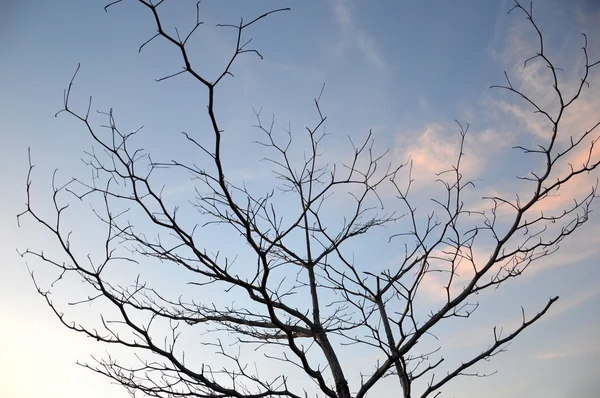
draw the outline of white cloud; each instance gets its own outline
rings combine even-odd
[[[333,4],[335,19],[340,28],[342,38],[340,42],[336,44],[338,55],[342,55],[348,47],[357,49],[362,55],[369,65],[378,70],[386,69],[388,66],[375,41],[365,30],[360,29],[353,17],[348,1],[340,0],[335,0]]]
[[[344,29],[350,29],[352,26],[352,21],[347,3],[342,0],[338,0],[334,2],[333,6],[336,18],[336,19],[340,26]]]

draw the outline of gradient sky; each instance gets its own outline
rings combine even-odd
[[[194,57],[198,70],[210,76],[217,72],[234,45],[232,32],[214,28],[215,23],[237,23],[240,16],[250,19],[269,9],[290,6],[293,10],[267,18],[248,32],[265,59],[249,56],[241,57],[218,95],[217,110],[225,127],[227,163],[231,180],[246,181],[257,189],[269,186],[259,150],[247,150],[257,134],[252,107],[276,118],[276,127],[291,125],[296,133],[316,121],[312,100],[326,83],[321,105],[328,118],[329,145],[325,156],[337,160],[350,152],[346,136],[361,137],[372,128],[378,149],[389,148],[392,161],[414,160],[417,198],[439,195],[434,174],[454,162],[458,132],[454,119],[471,124],[463,170],[468,178],[480,179],[475,196],[527,192],[513,177],[532,163],[509,147],[544,140],[545,128],[516,98],[489,89],[490,85],[503,83],[505,69],[517,84],[545,101],[548,87],[544,71],[535,64],[523,71],[522,61],[533,53],[532,31],[521,14],[507,16],[511,1],[444,0],[416,1],[204,1],[201,6],[205,26],[198,32]],[[44,213],[49,214],[49,184],[54,168],[62,180],[89,174],[79,159],[92,142],[72,117],[53,115],[62,108],[63,91],[79,62],[82,66],[74,90],[73,104],[83,111],[91,94],[95,110],[114,108],[121,128],[133,130],[145,125],[144,147],[166,160],[173,152],[185,159],[193,155],[181,139],[180,131],[201,131],[206,127],[204,93],[187,75],[156,84],[153,79],[179,71],[180,63],[174,50],[158,40],[138,54],[136,48],[154,33],[148,11],[128,0],[104,13],[104,1],[61,0],[57,1],[27,0],[0,3],[0,167],[3,184],[0,211],[0,396],[10,398],[128,397],[125,391],[74,363],[109,349],[62,327],[35,290],[23,259],[16,252],[30,247],[56,253],[54,243],[29,217],[18,229],[15,215],[24,210],[27,150],[30,146],[35,168],[33,201]],[[471,320],[440,330],[440,343],[451,360],[485,347],[495,325],[517,325],[521,304],[530,316],[555,294],[562,297],[549,314],[514,341],[505,352],[477,369],[497,373],[489,378],[459,378],[442,390],[446,397],[530,397],[534,398],[595,397],[600,389],[600,310],[600,217],[594,212],[589,222],[552,257],[535,265],[520,279],[482,298],[480,312]],[[534,14],[546,37],[549,54],[564,71],[560,82],[575,84],[581,71],[581,32],[587,33],[591,58],[600,58],[600,3],[594,0],[535,0]],[[600,69],[590,79],[591,87],[565,122],[576,133],[600,119]],[[166,13],[167,26],[189,26],[194,17],[194,2],[180,1]],[[595,176],[578,180],[547,206],[556,209],[588,189]],[[167,189],[173,201],[185,201],[193,186],[182,176],[170,178]],[[99,232],[91,228],[76,236],[82,252],[93,252]],[[80,286],[62,286],[56,297],[61,301],[79,293]],[[435,279],[426,286],[432,306],[440,300]],[[42,265],[30,264],[42,281],[52,277]],[[396,255],[390,247],[375,250],[384,262]],[[360,246],[356,257],[373,256],[373,250]],[[384,382],[380,396],[390,394]],[[229,251],[244,250],[230,245]]]

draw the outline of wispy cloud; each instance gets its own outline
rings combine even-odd
[[[571,311],[576,308],[584,304],[600,295],[600,286],[596,285],[591,285],[584,288],[579,291],[574,295],[558,301],[552,311],[547,315],[544,318],[545,321]],[[597,347],[600,348],[600,345]]]
[[[559,178],[563,179],[572,172],[600,159],[599,145],[592,144],[600,135],[600,128],[596,127],[600,119],[600,96],[596,95],[600,84],[600,74],[592,73],[578,98],[560,114],[561,99],[554,87],[554,79],[551,71],[541,57],[533,59],[524,67],[524,60],[539,52],[539,43],[536,36],[530,33],[531,27],[523,23],[510,25],[503,48],[498,59],[507,70],[511,85],[526,95],[548,113],[555,120],[560,117],[558,134],[552,150],[552,156],[568,151],[557,160],[552,172],[544,186],[549,186]],[[526,147],[532,149],[548,148],[553,132],[552,122],[520,97],[507,92],[499,94],[496,92],[484,99],[484,107],[487,114],[492,115],[496,123],[519,133],[519,142]],[[564,68],[556,70],[563,103],[567,103],[578,92],[585,69],[583,52],[568,52],[563,49],[557,50],[546,45],[545,51],[556,67]],[[531,209],[530,214],[561,215],[563,211],[573,205],[573,200],[585,198],[596,183],[595,176],[584,173],[571,180],[549,196],[540,201]],[[531,196],[533,186],[523,187],[517,192],[513,191],[514,187],[498,185],[490,188],[490,194],[485,196],[499,196],[505,198],[514,198],[517,193],[522,200]],[[545,159],[538,155],[539,163],[533,168],[527,169],[541,175],[545,166]],[[590,130],[594,130],[584,138],[578,147],[571,149],[572,144],[587,134]],[[589,51],[591,62],[595,61],[600,55],[597,51]],[[533,160],[536,156],[526,154],[522,156]],[[575,44],[574,40],[567,40],[568,44]]]
[[[522,323],[522,318],[520,314],[503,320],[497,320],[492,324],[487,323],[481,324],[477,324],[473,327],[455,335],[445,340],[450,349],[472,347],[489,342],[495,325],[498,331],[502,330],[508,332],[517,329]],[[562,298],[553,305],[551,310],[542,317],[536,324],[546,323],[596,298],[600,293],[600,286],[589,286],[588,288],[584,288],[581,292],[569,298]],[[565,347],[537,355],[536,358],[541,359],[547,359],[581,355],[591,351],[600,351],[600,344],[594,339],[593,341],[581,342],[575,347]],[[529,317],[534,314],[528,313]]]
[[[595,340],[593,341],[583,343],[581,347],[573,349],[559,350],[536,355],[535,358],[541,360],[547,360],[567,358],[573,357],[577,357],[600,351],[600,346]]]
[[[415,181],[415,188],[424,188],[430,185],[432,180],[439,178],[439,173],[452,169],[458,159],[460,147],[460,129],[456,124],[443,126],[441,122],[427,122],[423,128],[411,133],[397,134],[394,151],[395,157],[404,161],[411,159],[413,166],[413,177]],[[489,169],[488,161],[492,155],[508,148],[513,142],[512,137],[505,135],[503,129],[486,128],[480,131],[468,133],[467,136],[460,167],[465,180],[473,180],[479,178]]]
[[[337,49],[340,55],[344,53],[346,48],[353,47],[357,49],[362,55],[369,65],[378,70],[382,70],[387,68],[387,63],[381,53],[374,39],[364,30],[360,29],[353,16],[351,10],[351,6],[349,2],[344,0],[337,0],[333,2],[333,9],[336,21],[340,29],[342,38],[341,42],[337,43]]]
[[[483,178],[484,191],[478,191],[478,210],[489,210],[492,204],[479,199],[484,196],[497,196],[507,199],[520,197],[522,201],[532,196],[532,185],[525,185],[503,171],[496,176],[490,175],[490,171],[498,166],[495,154],[507,155],[510,147],[518,143],[529,142],[532,148],[539,148],[535,145],[547,145],[552,132],[551,124],[518,96],[491,90],[475,108],[473,124],[484,127],[468,135],[465,151],[461,166],[465,179]],[[559,100],[553,87],[553,77],[540,58],[530,61],[525,69],[522,62],[537,52],[536,36],[524,31],[528,27],[520,20],[519,24],[510,27],[505,40],[497,51],[493,52],[506,69],[513,86],[526,93],[542,107],[555,113],[558,109]],[[395,156],[403,160],[410,158],[413,162],[413,176],[417,189],[430,187],[431,181],[437,177],[437,173],[452,167],[458,156],[458,132],[436,120],[430,120],[411,134],[404,133],[396,137]],[[600,84],[600,76],[596,73],[589,79],[590,87],[585,86],[580,96],[562,116],[561,127],[555,151],[564,151],[575,140],[595,126],[600,119],[600,96],[595,95]],[[573,200],[582,198],[588,195],[596,181],[594,176],[584,174],[572,180],[553,195],[544,199],[531,209],[530,214],[560,215],[566,209],[573,205]],[[545,259],[524,275],[533,275],[537,271],[570,264],[590,258],[599,251],[597,234],[592,233],[582,237],[577,241],[564,246],[559,253]],[[573,60],[563,52],[554,52],[556,65],[565,68],[559,71],[559,81],[565,96],[574,95],[581,80],[584,65],[581,58]],[[549,183],[569,174],[572,168],[582,167],[590,154],[590,144],[600,133],[600,129],[582,141],[580,149],[574,150],[556,164],[556,171],[549,178]],[[438,273],[426,274],[422,284],[422,291],[434,301],[447,299],[444,286],[448,277]],[[497,211],[497,216],[508,220],[515,214],[506,207]],[[474,258],[475,264],[482,265],[488,258],[483,249]],[[463,271],[455,281],[456,287],[460,287],[461,279],[469,276],[472,269]],[[591,152],[592,160],[600,158],[599,144]],[[524,154],[522,158],[531,164],[536,155]],[[500,160],[513,166],[515,156]],[[544,160],[539,156],[539,167],[544,167]]]

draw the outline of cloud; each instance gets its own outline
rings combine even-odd
[[[543,354],[536,355],[535,358],[541,360],[546,360],[563,358],[576,357],[586,355],[594,351],[600,351],[600,346],[594,346],[595,341],[590,344],[585,344],[585,346],[581,348],[561,351],[548,352]]]
[[[596,127],[600,119],[600,97],[596,94],[600,84],[600,66],[592,69],[588,78],[589,87],[585,84],[578,98],[561,113],[560,108],[561,99],[554,87],[554,79],[552,73],[543,59],[539,57],[532,60],[524,68],[523,61],[538,53],[539,45],[536,35],[531,34],[531,26],[520,23],[509,28],[503,50],[499,52],[498,60],[506,67],[511,85],[532,100],[555,120],[560,117],[558,133],[551,152],[554,156],[568,149],[573,141],[580,139],[586,132],[593,130],[591,134],[584,138],[579,146],[571,150],[556,162],[552,174],[548,177],[546,186],[560,178],[567,176],[573,168],[581,168],[589,158],[592,162],[600,160],[600,145],[591,146],[591,142],[600,136],[600,128]],[[495,91],[492,96],[485,97],[486,112],[494,117],[497,123],[504,124],[504,128],[519,132],[519,143],[526,142],[525,148],[535,149],[548,148],[553,134],[553,123],[525,100],[512,93]],[[563,103],[567,103],[577,93],[585,72],[585,64],[582,52],[567,52],[564,47],[570,45],[583,45],[582,37],[580,43],[567,39],[559,51],[546,43],[545,52],[555,66],[563,68],[556,71]],[[573,203],[573,199],[585,197],[596,183],[596,177],[584,173],[563,186],[555,194],[540,201],[531,212],[560,212]],[[545,159],[538,155],[539,161],[536,168],[528,169],[540,175],[545,167]],[[514,193],[497,194],[508,187],[493,187],[494,194],[505,198],[514,197]],[[521,198],[530,197],[533,187],[531,185],[519,192]],[[599,54],[590,50],[590,62],[594,62]],[[536,155],[525,154],[521,157],[534,159]]]
[[[565,313],[569,312],[578,307],[584,304],[600,295],[600,286],[595,285],[591,285],[581,290],[575,295],[558,301],[551,312],[542,319],[547,320],[560,316]],[[600,345],[596,348],[600,349]]]
[[[376,43],[370,35],[359,27],[353,18],[349,3],[344,0],[337,0],[333,2],[333,9],[336,21],[341,31],[342,39],[336,46],[338,54],[342,55],[348,47],[357,49],[370,66],[380,71],[388,68],[387,63],[377,47]]]
[[[409,133],[400,132],[396,135],[393,153],[397,163],[404,162],[409,158],[413,164],[412,177],[414,181],[413,186],[417,191],[431,186],[432,182],[440,178],[447,180],[455,177],[442,172],[452,170],[458,159],[460,147],[460,128],[455,124],[451,125],[432,121],[427,123],[421,128]],[[468,130],[460,166],[463,182],[475,180],[481,178],[497,165],[490,164],[494,156],[508,149],[513,143],[513,137],[506,134],[502,128],[485,128],[478,131]]]
[[[473,247],[471,250],[464,249],[460,254],[462,258],[454,263],[454,272],[450,289],[450,297],[453,298],[458,294],[462,292],[464,288],[473,277],[476,269],[478,270],[486,263],[489,258],[490,254],[486,249]],[[431,265],[431,269],[443,269],[448,272],[429,272],[424,275],[419,290],[430,301],[436,303],[444,303],[447,299],[447,292],[446,287],[448,284],[450,276],[450,263],[440,261]],[[449,257],[440,251],[434,254],[435,257]]]
[[[345,30],[352,28],[352,19],[350,15],[350,11],[346,2],[341,0],[338,0],[333,3],[334,12],[336,17],[336,20],[341,27]]]
[[[450,133],[444,129],[442,125],[437,123],[429,123],[420,131],[415,134],[398,135],[396,139],[396,155],[399,157],[409,157],[413,164],[413,168],[416,182],[423,180],[429,180],[438,173],[450,169],[453,164],[455,164],[458,157],[459,141],[459,137],[457,133],[453,131]],[[467,161],[474,163],[472,158]]]
[[[600,345],[596,339],[594,339],[587,341],[577,341],[577,347],[573,347],[546,352],[541,354],[535,355],[535,358],[539,360],[547,360],[568,358],[577,357],[588,355],[592,353],[600,352]]]
[[[502,320],[496,320],[492,323],[474,323],[471,328],[465,329],[462,333],[457,333],[445,340],[446,344],[449,349],[466,348],[488,343],[490,340],[494,326],[496,326],[498,331],[502,330],[507,333],[516,329],[522,325],[522,316],[521,314]],[[539,319],[536,323],[539,328],[541,324],[548,322],[569,312],[593,299],[600,295],[600,286],[591,285],[572,297],[559,299],[546,314]],[[582,342],[576,347],[565,348],[539,354],[534,357],[538,359],[544,359],[563,358],[584,355],[588,352],[600,352],[600,345],[595,339],[587,342]],[[531,313],[527,312],[528,320],[537,312]]]
[[[507,151],[511,146],[520,144],[537,150],[537,144],[547,146],[552,133],[552,124],[514,93],[492,91],[484,96],[476,109],[473,124],[479,126],[479,131],[472,131],[467,137],[461,167],[466,180],[485,178],[477,188],[476,209],[489,211],[493,203],[480,200],[484,196],[497,196],[507,199],[520,197],[522,202],[532,196],[533,184],[524,184],[504,169],[515,167],[536,171],[544,167],[545,160],[540,156]],[[411,133],[396,136],[394,155],[404,161],[409,157],[413,163],[413,176],[416,190],[428,188],[439,172],[450,169],[458,157],[459,132],[439,121],[431,120]],[[525,69],[522,62],[537,51],[536,36],[525,30],[531,28],[520,21],[519,25],[511,26],[497,58],[506,66],[512,85],[528,95],[553,115],[557,114],[560,102],[554,89],[552,76],[541,58],[530,61]],[[579,98],[562,114],[559,132],[553,151],[554,155],[563,151],[600,121],[600,96],[594,94],[600,86],[600,65],[589,76],[590,89],[585,85]],[[528,220],[542,212],[546,215],[560,215],[573,204],[573,200],[587,197],[596,181],[595,175],[585,173],[571,180],[551,196],[546,197],[528,212]],[[600,250],[598,234],[591,232],[575,241],[571,240],[561,250],[529,270],[525,275],[532,275],[539,271],[588,259]],[[580,148],[576,148],[559,160],[549,178],[550,183],[571,173],[571,167],[582,167],[590,154],[592,161],[600,159],[599,142],[590,153],[590,143],[600,135],[600,127],[583,140]],[[584,66],[582,59],[573,60],[565,51],[555,52],[554,64],[565,68],[559,71],[559,84],[566,99],[575,94],[580,84]],[[433,301],[446,300],[445,284],[448,274],[430,273],[422,281],[421,290]],[[505,205],[496,214],[502,221],[509,222],[514,215]],[[488,261],[484,251],[479,245],[481,252],[475,254],[475,264],[480,265]],[[454,287],[458,289],[470,273],[463,270],[462,275],[455,280]],[[495,155],[501,155],[503,159],[496,159]],[[494,167],[500,171],[494,175]],[[598,59],[590,55],[592,61]]]

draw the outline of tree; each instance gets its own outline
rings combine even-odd
[[[598,122],[578,134],[563,133],[564,115],[588,86],[589,75],[600,63],[588,59],[587,38],[583,35],[583,76],[568,97],[559,80],[560,70],[545,53],[543,36],[533,18],[532,10],[516,2],[511,11],[524,14],[531,24],[540,49],[524,63],[539,62],[548,68],[556,106],[547,106],[512,84],[507,73],[505,84],[494,87],[519,96],[527,107],[544,117],[551,130],[546,141],[517,147],[527,156],[541,159],[541,166],[518,178],[530,184],[529,197],[495,196],[484,198],[489,205],[486,211],[464,199],[477,183],[463,178],[461,164],[469,125],[459,123],[458,157],[451,169],[439,171],[444,197],[432,198],[437,210],[423,216],[411,200],[411,164],[392,165],[375,148],[370,133],[359,144],[354,143],[348,160],[332,164],[323,159],[324,126],[326,119],[320,105],[321,93],[314,101],[318,120],[305,132],[308,144],[302,157],[296,156],[297,136],[276,134],[273,121],[266,122],[258,110],[255,122],[262,135],[257,144],[270,151],[269,163],[279,184],[264,194],[228,179],[216,94],[240,56],[249,53],[262,57],[258,51],[250,48],[244,32],[287,9],[275,9],[247,22],[222,27],[235,30],[238,40],[229,61],[213,80],[194,69],[189,41],[201,26],[199,2],[196,9],[196,23],[185,37],[166,29],[159,13],[164,2],[136,1],[153,21],[158,32],[140,46],[140,50],[154,40],[165,40],[178,51],[185,65],[181,71],[157,80],[188,74],[205,90],[212,140],[210,147],[202,142],[206,138],[184,133],[186,142],[203,156],[203,164],[183,160],[155,161],[134,143],[141,131],[120,131],[112,111],[106,112],[105,133],[90,121],[91,98],[85,113],[74,111],[70,98],[77,70],[64,94],[64,112],[80,121],[100,150],[87,153],[87,164],[94,173],[91,181],[75,178],[64,184],[53,183],[55,218],[47,219],[31,205],[32,162],[27,180],[27,209],[19,216],[29,214],[55,236],[65,259],[28,249],[22,254],[57,268],[60,274],[47,290],[34,278],[38,290],[64,326],[108,344],[132,348],[137,357],[118,361],[111,357],[86,366],[131,390],[151,396],[297,397],[312,395],[335,397],[365,397],[383,378],[395,378],[404,397],[437,395],[445,384],[461,375],[479,375],[472,367],[504,350],[507,344],[546,313],[558,297],[553,297],[533,316],[522,315],[522,323],[508,333],[496,330],[488,348],[439,373],[443,360],[440,349],[423,343],[451,318],[469,318],[479,305],[475,296],[522,275],[530,264],[554,254],[562,241],[587,221],[596,192],[596,185],[557,213],[547,214],[538,207],[579,175],[594,171],[600,163],[594,155]],[[87,201],[107,231],[100,254],[81,255],[64,225],[69,203]],[[75,277],[87,287],[86,297],[69,304],[101,307],[99,322],[73,322],[51,298],[50,290],[59,280]],[[399,260],[393,266],[356,263],[352,250],[364,235],[371,234],[385,226],[390,241],[398,246]],[[164,171],[189,173],[195,183],[195,196],[190,203],[199,219],[190,218],[185,203],[171,204],[154,177]],[[164,285],[133,265],[149,267],[157,261],[175,268],[188,287],[177,297],[165,293]],[[424,281],[433,274],[443,274],[444,303],[429,313],[423,313],[420,301]],[[370,351],[376,358],[362,368],[357,379],[350,379],[341,357],[349,345]],[[232,241],[241,240],[247,247],[227,257],[203,243],[214,230],[229,231]],[[184,354],[195,349],[178,341],[184,339],[217,352],[221,356],[199,361]],[[493,242],[489,257],[481,261],[473,252],[482,242]],[[273,377],[260,366],[266,361],[282,367]],[[126,284],[121,282],[128,265],[138,274]],[[352,198],[343,205],[331,204],[333,195]],[[297,382],[288,376],[299,369],[306,379]],[[583,149],[586,154],[578,164],[570,160]],[[571,135],[566,146],[559,142],[562,133]],[[252,358],[251,349],[263,355],[262,362]],[[395,202],[381,192],[393,190]],[[132,216],[141,214],[145,220],[132,222]],[[243,302],[228,299],[229,295],[245,298]],[[105,8],[118,7],[118,0]]]

